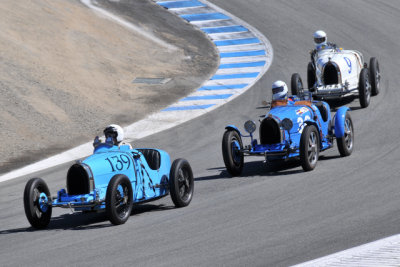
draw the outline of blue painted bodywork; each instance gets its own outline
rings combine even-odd
[[[114,146],[106,142],[98,144],[95,148],[93,154],[82,161],[77,161],[77,165],[84,167],[89,178],[90,186],[89,192],[82,194],[69,194],[65,188],[58,191],[57,195],[50,204],[54,207],[74,208],[76,211],[83,210],[96,210],[105,209],[105,203],[107,188],[110,181],[115,175],[120,174],[127,176],[131,182],[133,191],[133,201],[137,203],[152,200],[167,195],[169,192],[168,182],[170,173],[171,163],[169,154],[163,150],[153,149],[159,152],[160,165],[158,169],[152,169],[149,165],[140,149],[133,149],[128,145]]]
[[[250,144],[243,144],[244,148],[240,151],[246,156],[257,155],[264,156],[266,161],[281,160],[300,156],[300,142],[303,129],[308,125],[313,125],[317,128],[319,135],[320,151],[328,149],[333,146],[333,139],[341,137],[344,135],[345,114],[349,111],[349,107],[342,107],[338,110],[333,122],[329,104],[325,102],[321,101],[301,100],[297,97],[293,97],[282,104],[282,100],[279,105],[273,102],[272,107],[268,113],[260,120],[259,133],[260,140],[253,138],[253,133],[247,136],[243,135],[235,125],[230,125],[226,126],[226,130],[236,130],[242,137],[251,137]],[[276,142],[271,142],[267,140],[271,135],[271,128],[262,127],[264,123],[269,124],[276,125],[275,132],[275,140],[280,139]],[[288,131],[284,130],[282,126],[282,122],[285,118],[290,119],[294,126]],[[270,136],[267,138],[261,136],[263,136]],[[322,111],[325,116],[322,116]]]
[[[345,132],[345,127],[344,127],[346,112],[350,109],[347,107],[340,107],[336,113],[335,118],[335,133],[337,138],[343,137]]]

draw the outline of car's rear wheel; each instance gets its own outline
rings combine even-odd
[[[374,57],[373,56],[370,60],[370,64],[369,67],[370,71],[371,87],[371,95],[374,96],[378,95],[379,94],[380,86],[380,72],[378,60]]]
[[[292,95],[295,95],[301,98],[302,97],[304,93],[304,89],[302,80],[299,74],[298,73],[294,73],[291,78],[291,91]]]
[[[116,225],[123,224],[128,220],[132,210],[133,200],[133,195],[132,186],[130,181],[128,177],[124,175],[118,174],[113,177],[109,183],[106,194],[106,213],[111,223]]]
[[[222,149],[223,159],[228,172],[233,176],[237,176],[241,174],[244,164],[244,157],[241,151],[243,147],[241,138],[238,132],[234,130],[227,130],[224,134],[222,142]]]
[[[50,192],[45,182],[40,178],[31,178],[27,183],[25,187],[24,194],[24,208],[26,216],[29,222],[33,227],[38,229],[42,229],[47,227],[50,221],[52,212],[52,207],[49,203],[51,200]]]
[[[370,102],[371,91],[371,87],[368,70],[367,68],[363,68],[360,73],[359,82],[359,89],[358,87],[359,94],[359,98],[361,107],[364,108],[368,107],[368,106]]]
[[[344,136],[339,138],[337,138],[337,143],[339,152],[342,157],[348,156],[352,153],[354,144],[354,130],[352,121],[351,117],[349,113],[346,113],[344,125]]]
[[[300,145],[300,159],[302,167],[304,171],[311,171],[316,167],[319,155],[319,140],[317,128],[313,125],[309,125],[304,128],[301,136]]]
[[[170,192],[172,200],[176,207],[184,207],[188,205],[191,201],[193,195],[194,189],[194,179],[192,170],[190,164],[184,159],[176,159],[171,166],[169,183],[170,187]]]
[[[314,91],[314,87],[316,80],[315,72],[315,68],[314,68],[312,63],[310,62],[309,61],[307,68],[307,82],[308,88],[310,91]]]

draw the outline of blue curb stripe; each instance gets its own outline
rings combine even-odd
[[[161,111],[174,111],[187,110],[191,110],[206,109],[210,107],[216,105],[214,104],[210,104],[206,105],[200,105],[186,106],[170,107],[167,108]]]
[[[252,73],[245,73],[233,74],[215,75],[211,78],[211,80],[224,79],[229,79],[246,78],[254,78],[258,76],[259,72],[256,72]]]
[[[237,45],[250,44],[261,43],[259,39],[257,38],[246,38],[242,39],[238,39],[228,40],[214,41],[214,43],[216,46],[220,46]]]
[[[220,53],[220,57],[222,58],[233,57],[237,57],[254,56],[261,56],[266,55],[266,54],[265,50],[258,50],[256,51],[248,51],[234,52]]]
[[[204,86],[198,89],[198,91],[213,90],[218,90],[235,89],[241,89],[247,86],[249,84],[233,84],[231,85],[214,85]]]
[[[225,26],[223,27],[205,28],[201,28],[204,32],[208,34],[219,33],[239,32],[247,32],[248,30],[248,29],[242,26]]]
[[[219,95],[213,95],[195,96],[189,96],[181,100],[182,101],[199,100],[209,100],[220,99],[224,99],[228,98],[234,94],[221,94]]]
[[[216,20],[229,19],[231,18],[221,13],[207,13],[205,14],[194,14],[180,15],[182,18],[190,22],[191,21],[197,21],[212,20]]]
[[[162,2],[158,2],[156,3],[168,9],[171,8],[178,8],[193,7],[202,6],[206,6],[206,5],[196,0],[191,0],[193,1],[174,1]]]
[[[237,68],[255,67],[265,66],[266,61],[258,61],[256,62],[250,62],[240,63],[222,64],[220,65],[219,69]]]

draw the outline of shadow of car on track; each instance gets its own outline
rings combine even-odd
[[[40,230],[32,227],[20,228],[4,230],[0,230],[0,235],[7,234],[11,234],[27,232],[62,230],[83,230],[98,229],[110,227],[117,227],[109,222],[105,212],[76,212],[71,214],[67,213],[56,217],[52,217],[50,223],[47,228]],[[161,204],[156,205],[147,204],[134,205],[130,216],[137,216],[143,213],[174,209],[174,206],[169,206]]]
[[[206,169],[209,170],[220,170],[220,173],[216,175],[204,176],[195,178],[195,182],[204,181],[218,179],[228,179],[245,177],[260,176],[275,176],[290,175],[304,172],[300,167],[300,160],[289,160],[287,161],[273,162],[266,164],[263,163],[263,161],[256,161],[248,162],[244,163],[243,171],[242,174],[236,177],[232,177],[227,171],[225,167],[221,167]]]

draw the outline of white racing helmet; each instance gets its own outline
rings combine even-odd
[[[103,131],[106,138],[111,137],[119,143],[124,139],[124,132],[121,126],[114,124],[110,124]]]
[[[272,100],[283,100],[287,99],[288,89],[286,83],[280,80],[276,81],[272,84],[272,94],[273,92]]]
[[[321,30],[318,30],[313,34],[314,40],[315,45],[318,47],[323,45],[327,45],[327,36],[325,32]]]

